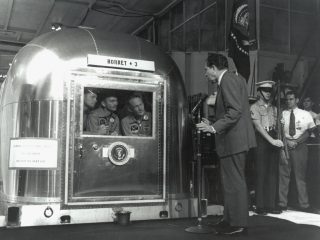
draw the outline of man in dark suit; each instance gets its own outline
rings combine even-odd
[[[246,81],[240,75],[227,71],[228,67],[228,62],[226,57],[220,54],[209,54],[206,63],[205,69],[208,80],[218,83],[218,89],[215,107],[215,117],[216,121],[212,123],[205,119],[200,123],[197,124],[197,128],[204,132],[209,132],[215,134],[216,142],[216,151],[220,159],[220,167],[224,198],[224,213],[223,220],[216,225],[216,229],[218,233],[228,235],[239,235],[247,233],[248,219],[248,208],[247,189],[245,177],[245,162],[249,149],[256,146],[256,140],[250,114],[248,97]]]

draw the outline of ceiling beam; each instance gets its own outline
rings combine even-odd
[[[79,18],[79,22],[78,26],[81,26],[84,22],[87,16],[89,11],[90,11],[91,8],[94,3],[93,1],[89,2],[86,3],[87,9],[84,10],[81,17]]]
[[[110,26],[108,30],[111,31],[116,27],[117,27],[117,24],[121,21],[119,20],[123,20],[122,17],[118,17],[112,24],[112,26]],[[133,5],[134,6],[140,1],[138,0],[136,0]],[[125,12],[124,17],[126,14]]]
[[[63,2],[67,3],[78,4],[87,6],[87,9],[85,10],[80,18],[79,23],[80,24],[83,22],[87,15],[87,13],[93,4],[94,4],[95,0],[82,1],[78,0],[51,0],[51,5],[47,15],[46,16],[42,22],[35,35],[35,37],[39,36],[42,31],[44,27],[48,21],[57,2]],[[61,24],[63,24],[62,22]]]
[[[27,44],[22,42],[12,41],[0,40],[0,44],[10,45],[13,46],[22,47],[26,45]]]
[[[16,45],[9,43],[3,42],[5,41],[0,41],[0,52],[3,53],[3,52],[10,53],[14,53],[14,54],[18,52],[24,45]]]
[[[156,16],[149,19],[143,24],[131,33],[131,35],[135,35],[139,33],[142,30],[156,18],[155,17],[156,17],[160,17],[164,15],[168,12],[174,7],[178,4],[184,0],[173,0],[173,1],[163,8],[163,9],[154,15]]]
[[[8,0],[8,7],[6,17],[5,24],[3,29],[6,30],[8,30],[8,26],[11,18],[13,6],[14,0]]]
[[[29,33],[33,34],[37,32],[36,31],[32,29],[23,28],[19,27],[9,27],[8,25],[8,29],[6,31],[9,32],[22,32]],[[0,25],[0,29],[3,29],[4,27],[4,25]],[[4,31],[6,30],[0,30],[0,31]]]
[[[40,36],[38,35],[42,32],[43,28],[47,22],[49,18],[50,17],[52,12],[55,5],[55,0],[51,0],[50,3],[51,3],[50,8],[46,16],[37,30],[35,34],[35,37]]]
[[[62,2],[71,3],[83,5],[94,5],[92,4],[96,1],[94,0],[83,1],[79,0],[54,0],[57,2]]]

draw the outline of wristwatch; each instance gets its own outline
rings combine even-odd
[[[216,131],[213,126],[210,125],[211,129],[214,134],[216,133]]]

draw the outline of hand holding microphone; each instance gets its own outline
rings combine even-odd
[[[208,119],[204,118],[202,118],[202,121],[200,123],[196,124],[197,129],[203,132],[210,133],[215,133],[214,128],[210,125],[210,121]]]
[[[99,124],[98,131],[99,134],[104,135],[108,134],[109,130],[109,125],[107,121],[107,119],[103,118],[99,120]]]

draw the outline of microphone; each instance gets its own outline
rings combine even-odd
[[[207,97],[206,95],[205,95],[201,97],[198,101],[194,107],[191,111],[192,116],[199,108],[203,102]]]

